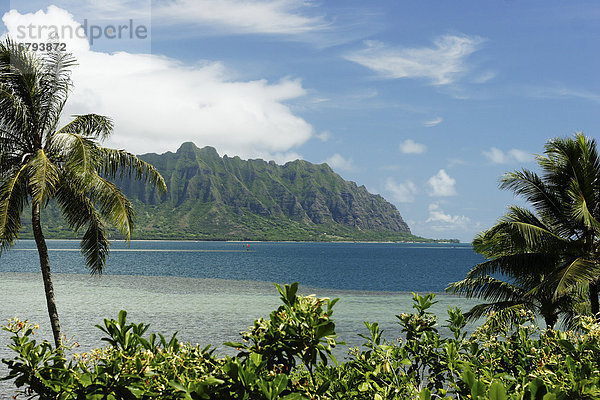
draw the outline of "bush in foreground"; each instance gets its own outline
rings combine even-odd
[[[414,313],[397,315],[404,336],[396,342],[386,341],[377,323],[365,323],[367,330],[363,347],[350,349],[349,361],[338,364],[331,351],[337,344],[334,322],[331,317],[336,300],[298,295],[298,283],[278,288],[283,304],[266,319],[258,319],[239,343],[225,343],[240,350],[235,357],[217,357],[211,349],[178,342],[176,335],[168,339],[159,334],[145,335],[149,325],[128,323],[125,310],[120,312],[117,320],[107,319],[99,327],[106,335],[107,347],[66,358],[64,348],[55,349],[47,342],[37,343],[33,338],[35,327],[26,322],[13,320],[3,329],[12,333],[12,348],[17,354],[13,360],[2,360],[9,368],[7,379],[12,379],[25,397],[47,399],[372,399],[517,399],[538,400],[600,398],[600,326],[590,318],[581,320],[579,333],[538,329],[531,313],[518,312],[516,324],[507,325],[505,315],[493,314],[471,336],[464,332],[465,318],[459,309],[449,309],[447,324],[453,335],[442,339],[436,327],[438,318],[428,311],[434,301],[434,295],[414,296]]]

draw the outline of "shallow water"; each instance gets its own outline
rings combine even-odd
[[[398,259],[401,248],[379,244],[253,244],[249,252],[238,243],[156,242],[135,242],[130,250],[122,246],[112,253],[107,273],[101,277],[86,274],[75,242],[51,241],[49,246],[54,270],[54,284],[63,333],[81,344],[79,352],[103,345],[101,332],[93,325],[100,324],[104,318],[116,318],[120,309],[127,309],[130,322],[143,322],[151,324],[149,332],[160,332],[167,335],[177,332],[180,340],[206,345],[214,344],[222,355],[232,351],[220,344],[226,341],[239,341],[239,331],[245,330],[260,316],[265,317],[281,303],[272,282],[289,282],[301,280],[300,293],[342,298],[333,309],[339,338],[349,344],[336,349],[337,359],[343,359],[349,346],[358,346],[364,342],[357,333],[367,333],[362,321],[379,322],[389,340],[400,335],[395,315],[412,310],[412,295],[406,291],[400,292],[366,290],[381,280],[377,275],[392,267],[394,259]],[[32,243],[23,242],[17,250],[4,254],[0,260],[0,319],[16,316],[40,324],[38,339],[51,339],[42,281]],[[442,249],[415,245],[404,252],[404,264],[412,257],[417,266],[411,268],[417,282],[415,290],[428,292],[447,285],[443,277],[458,275],[473,252],[468,249]],[[432,309],[439,317],[442,325],[447,307],[459,305],[466,309],[476,302],[439,293],[438,302]],[[419,253],[427,260],[439,258],[443,250],[447,250],[445,264],[447,269],[436,274],[434,265],[416,262],[414,256]],[[8,335],[0,333],[0,358],[12,357],[7,347]],[[396,281],[392,286],[409,287],[410,279],[389,276],[387,281]],[[5,383],[0,386],[0,391],[8,392],[10,387]],[[234,276],[255,277],[249,280],[233,279]],[[320,260],[316,269],[309,268],[316,260]],[[0,375],[6,374],[5,366],[0,365]],[[418,278],[429,273],[429,279]],[[349,249],[353,257],[345,257]],[[310,282],[326,283],[311,286]],[[32,272],[14,272],[19,269]],[[443,335],[448,332],[440,326]],[[294,269],[294,256],[298,262]],[[356,268],[366,264],[368,268]]]
[[[240,341],[239,332],[247,329],[257,317],[266,316],[281,304],[273,284],[262,282],[170,277],[116,276],[91,277],[87,275],[55,274],[54,278],[55,288],[63,332],[82,346],[76,351],[85,351],[105,344],[99,340],[103,335],[93,324],[101,324],[103,318],[116,318],[120,309],[127,309],[129,321],[151,323],[149,332],[160,332],[167,335],[177,332],[181,340],[203,345],[212,344],[219,348],[219,354],[232,354],[231,349],[219,345],[226,341]],[[398,337],[400,333],[394,314],[412,311],[412,295],[408,293],[368,292],[317,289],[300,286],[300,293],[342,298],[333,309],[339,338],[348,344],[337,349],[336,356],[341,360],[347,354],[347,346],[359,346],[364,342],[357,333],[367,333],[362,321],[378,322],[385,331],[385,335],[389,340]],[[51,339],[41,277],[37,274],[21,273],[0,273],[0,292],[2,296],[2,318],[16,316],[41,324],[37,339]],[[464,307],[475,303],[440,293],[436,298],[440,301],[431,309],[444,320],[446,307],[459,305]],[[8,335],[1,335],[0,340],[0,358],[13,357],[7,347]],[[4,383],[0,388],[8,391],[10,386]],[[6,369],[2,365],[0,374],[5,375]]]

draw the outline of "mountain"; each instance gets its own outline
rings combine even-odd
[[[152,164],[162,175],[167,183],[168,193],[161,197],[154,187],[129,179],[116,182],[133,203],[136,214],[134,239],[255,240],[312,240],[409,241],[426,239],[413,236],[395,206],[380,196],[369,193],[366,188],[344,180],[326,164],[314,164],[299,159],[282,165],[258,159],[245,161],[237,157],[220,156],[213,147],[199,148],[189,142],[184,144],[175,152],[145,154],[137,157]],[[50,205],[45,211],[43,220],[48,237],[66,237],[71,235],[56,209]],[[27,223],[24,232],[26,237],[29,227]]]
[[[306,161],[298,160],[281,165],[261,160],[243,160],[238,157],[220,156],[213,147],[199,148],[189,142],[183,144],[176,153],[146,154],[139,157],[155,166],[167,182],[168,194],[162,199],[155,190],[139,182],[131,180],[120,182],[121,188],[134,203],[137,214],[137,235],[144,237],[177,237],[215,239],[265,240],[290,239],[294,240],[379,239],[383,237],[407,239],[411,237],[409,228],[395,207],[380,196],[371,194],[365,188],[344,180],[326,164],[315,165]]]

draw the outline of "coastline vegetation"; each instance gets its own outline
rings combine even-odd
[[[253,227],[251,231],[243,232],[225,227],[204,232],[184,228],[176,229],[172,227],[172,221],[166,221],[167,216],[136,212],[136,227],[131,236],[131,240],[195,240],[218,241],[299,241],[332,242],[346,241],[361,242],[409,242],[432,243],[459,243],[459,239],[435,239],[425,238],[404,232],[360,230],[338,224],[324,224],[308,226],[299,222],[285,219],[278,220],[255,215],[237,216],[237,220],[245,226]],[[43,225],[47,238],[54,239],[81,239],[81,235],[74,232],[65,221],[58,208],[50,204],[45,208]],[[24,216],[19,237],[23,239],[33,239],[33,233],[31,227],[31,220],[28,216]],[[117,230],[108,228],[108,232],[111,239],[124,239],[123,235]],[[135,212],[137,202],[132,202]]]
[[[239,224],[252,229],[244,231],[228,226],[214,226],[212,230],[200,231],[195,227],[173,227],[173,217],[161,212],[147,211],[148,206],[134,200],[131,202],[135,213],[135,229],[131,234],[131,240],[197,240],[220,241],[304,241],[326,242],[345,241],[368,242],[411,242],[434,243],[459,243],[458,239],[433,239],[420,237],[406,232],[362,230],[340,224],[330,223],[308,225],[301,222],[288,219],[278,219],[251,214],[231,216],[223,219],[235,219]],[[72,230],[56,205],[51,201],[44,210],[42,225],[48,239],[81,239],[81,235]],[[33,235],[30,216],[25,215],[22,219],[22,225],[19,237],[23,239],[32,239]],[[193,218],[201,226],[209,226],[201,220],[208,219],[209,205],[205,205]],[[110,239],[123,239],[121,232],[113,228],[107,227]]]
[[[397,315],[404,336],[395,341],[388,341],[376,322],[365,322],[364,346],[351,349],[347,360],[338,363],[331,351],[338,343],[332,313],[337,300],[297,295],[298,283],[277,287],[283,304],[265,319],[257,319],[238,343],[225,343],[239,350],[237,355],[220,357],[209,347],[180,343],[175,335],[168,339],[160,334],[147,335],[148,325],[127,322],[127,312],[121,311],[117,319],[107,319],[97,327],[103,331],[108,346],[68,357],[69,345],[57,349],[46,341],[39,343],[35,340],[35,327],[25,321],[13,320],[3,330],[10,332],[15,358],[2,360],[9,368],[7,379],[13,379],[23,396],[47,399],[347,399],[409,399],[550,400],[595,399],[600,398],[600,325],[591,316],[578,319],[577,331],[541,330],[535,325],[533,313],[521,309],[510,322],[496,313],[490,313],[483,324],[470,336],[464,330],[466,319],[458,308],[449,308],[446,324],[452,332],[451,337],[441,337],[437,328],[437,318],[428,310],[435,301],[433,294],[422,296],[414,295],[414,313]]]

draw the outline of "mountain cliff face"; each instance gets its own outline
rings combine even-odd
[[[142,237],[155,236],[152,232],[161,232],[160,237],[174,237],[253,240],[293,239],[298,240],[359,239],[370,240],[411,238],[410,230],[395,207],[380,196],[371,194],[363,187],[344,180],[326,164],[317,165],[299,160],[280,165],[262,160],[243,160],[238,157],[220,157],[213,147],[198,148],[192,143],[184,143],[176,153],[146,154],[139,157],[155,166],[167,183],[169,193],[161,198],[155,190],[138,182],[128,180],[119,183],[125,193],[134,203],[137,214],[137,235]]]

